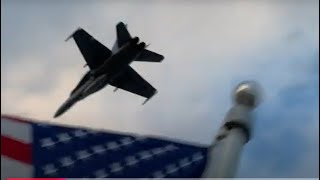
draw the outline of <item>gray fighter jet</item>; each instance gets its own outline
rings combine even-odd
[[[143,104],[144,104],[156,94],[157,90],[139,75],[135,70],[130,67],[130,63],[134,61],[157,62],[161,62],[164,58],[164,56],[145,49],[148,46],[143,42],[139,42],[139,38],[137,37],[132,38],[128,31],[126,26],[123,22],[119,22],[116,26],[117,39],[111,51],[91,36],[91,35],[81,28],[79,28],[68,37],[66,41],[73,37],[86,62],[86,64],[90,69],[83,77],[78,84],[72,91],[69,97],[61,107],[57,111],[54,116],[54,119],[65,112],[74,105],[74,104],[88,96],[100,90],[109,84],[115,87],[115,91],[119,88],[144,97],[147,98]]]

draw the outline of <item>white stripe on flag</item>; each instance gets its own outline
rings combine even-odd
[[[33,177],[33,166],[20,162],[4,156],[1,156],[1,179],[14,178],[29,178]]]
[[[8,137],[9,137],[18,141],[20,141],[24,143],[31,143],[32,141],[32,127],[29,123],[25,122],[26,123],[13,120],[6,118],[1,118],[1,135]]]

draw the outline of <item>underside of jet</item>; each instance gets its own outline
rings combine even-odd
[[[99,68],[112,54],[116,53],[118,49],[132,39],[124,23],[119,22],[116,27],[117,39],[112,49],[112,51],[97,40],[87,32],[81,28],[78,28],[67,40],[72,37],[73,37],[78,47],[86,62],[86,65],[92,70]],[[149,99],[157,93],[157,90],[149,83],[140,76],[133,68],[128,65],[125,71],[118,77],[114,80],[110,82],[110,85],[130,92],[144,97]],[[161,62],[164,58],[163,56],[154,52],[144,49],[138,57],[133,61],[156,62]],[[89,71],[82,79],[77,86],[71,93],[71,94],[87,81],[88,78],[90,78]]]

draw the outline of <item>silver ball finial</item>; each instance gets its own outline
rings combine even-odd
[[[234,102],[238,104],[241,104],[247,106],[251,108],[255,108],[261,102],[262,90],[261,86],[256,82],[254,81],[245,81],[236,86],[236,87],[233,93]]]

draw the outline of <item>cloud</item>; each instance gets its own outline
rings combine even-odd
[[[307,160],[320,153],[314,151],[317,129],[302,122],[304,118],[313,119],[311,124],[318,124],[319,111],[308,107],[320,107],[314,101],[320,96],[314,91],[319,89],[311,79],[317,79],[320,70],[313,70],[318,59],[313,56],[318,53],[319,27],[314,25],[319,23],[317,1],[289,2],[208,2],[195,3],[191,1],[180,3],[159,2],[159,1],[133,3],[96,1],[89,3],[85,1],[77,2],[72,1],[54,3],[35,1],[28,3],[17,1],[2,1],[1,32],[2,59],[1,76],[1,113],[20,114],[45,121],[107,129],[145,134],[168,136],[204,144],[210,143],[231,104],[230,94],[235,85],[241,81],[251,79],[259,81],[265,89],[265,101],[257,110],[255,137],[246,147],[239,175],[244,177],[253,176],[269,177],[273,175],[284,177],[312,176],[318,172],[315,168],[317,162]],[[72,31],[81,26],[97,39],[110,48],[115,40],[115,25],[119,20],[128,23],[129,31],[133,36],[137,35],[146,42],[151,44],[150,49],[164,55],[165,59],[162,64],[133,63],[133,68],[160,91],[146,106],[141,106],[142,98],[120,90],[115,93],[108,87],[80,102],[59,119],[52,120],[53,114],[87,69],[81,68],[85,63],[81,54],[73,41],[62,42]],[[290,136],[296,137],[299,144],[294,145],[294,141],[287,142]],[[280,164],[278,169],[274,169],[274,165],[282,160],[287,163]],[[293,150],[288,147],[298,147],[302,144],[306,146]],[[301,89],[308,98],[300,96]],[[300,163],[312,170],[302,169]],[[262,152],[266,153],[265,158],[259,158]],[[295,154],[300,156],[290,160]],[[302,154],[309,151],[311,155]],[[287,150],[292,153],[286,156]],[[297,106],[289,104],[302,104]],[[255,162],[257,158],[261,163]]]
[[[242,164],[238,175],[241,177],[293,177],[297,178],[314,177],[319,177],[319,161],[317,157],[319,157],[319,103],[318,98],[319,82],[319,70],[317,69],[313,71],[301,71],[308,74],[309,79],[299,83],[289,86],[276,94],[273,102],[268,101],[263,104],[261,109],[256,113],[261,117],[257,119],[255,128],[254,139],[245,147],[245,151],[242,158]],[[308,69],[319,66],[319,61],[312,61]],[[311,56],[310,60],[316,60],[318,57]],[[300,72],[296,70],[297,76],[301,76]],[[254,167],[255,171],[251,171]]]

